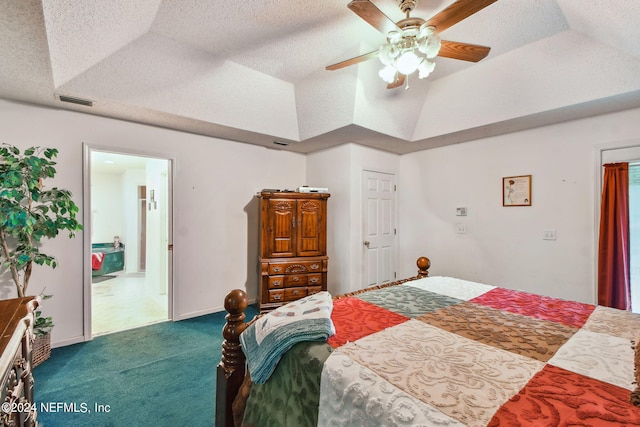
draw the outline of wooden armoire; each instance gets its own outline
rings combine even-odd
[[[307,193],[270,191],[264,190],[257,195],[260,200],[260,280],[259,303],[261,312],[270,311],[286,303],[327,289],[327,278],[328,258],[326,252],[326,220],[328,193]]]

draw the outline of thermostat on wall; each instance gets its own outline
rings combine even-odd
[[[456,208],[456,215],[459,216],[466,216],[467,214],[467,208],[465,207],[460,207]]]

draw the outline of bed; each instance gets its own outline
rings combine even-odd
[[[244,318],[247,299],[243,291],[233,290],[224,301],[227,314],[221,362],[217,367],[216,426],[316,425],[401,426],[429,425],[446,426],[551,426],[559,425],[640,426],[639,350],[633,345],[640,336],[640,315],[605,307],[569,301],[448,277],[428,277],[429,260],[423,257],[418,260],[419,274],[415,277],[333,298],[331,317],[336,332],[325,341],[305,341],[294,344],[280,359],[274,371],[264,383],[254,383],[245,368],[246,362],[239,338],[249,327]]]

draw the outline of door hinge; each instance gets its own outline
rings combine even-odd
[[[397,191],[397,185],[394,184],[394,191]]]
[[[394,279],[397,278],[396,272],[394,272]]]
[[[395,227],[394,229],[394,235],[398,234],[397,233],[397,229]]]

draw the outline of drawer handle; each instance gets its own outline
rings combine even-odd
[[[320,268],[321,267],[317,264],[312,264],[311,266],[310,264],[310,269],[312,270],[316,270]]]
[[[274,267],[273,270],[275,272],[279,272],[281,271],[281,267]]]
[[[280,286],[281,282],[280,280],[275,280],[277,281],[273,281],[272,283],[274,287]]]
[[[295,296],[299,295],[299,291],[297,290],[295,290],[291,293]]]
[[[318,283],[319,279],[318,281],[318,278],[314,278],[316,277],[312,278],[311,277],[310,282],[313,284]]]
[[[299,277],[298,276],[294,276],[292,280],[295,282],[299,281]]]
[[[281,299],[282,297],[282,295],[280,294],[275,294],[273,297],[273,299],[277,301]]]

